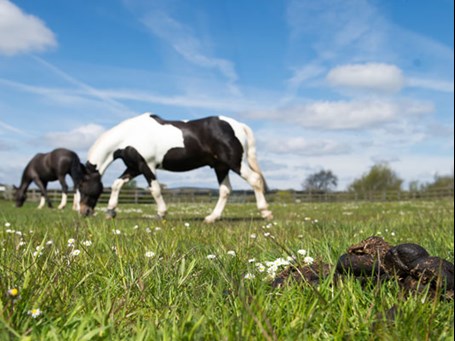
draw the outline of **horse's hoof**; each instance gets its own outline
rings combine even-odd
[[[270,221],[271,220],[273,220],[273,215],[271,211],[267,210],[263,211],[261,213],[262,218],[263,218]]]
[[[117,214],[115,210],[116,209],[108,209],[106,212],[106,219],[113,219],[115,218]]]
[[[215,223],[218,218],[219,220],[219,217],[208,216],[204,218],[204,223],[211,224]]]

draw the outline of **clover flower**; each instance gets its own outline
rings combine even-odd
[[[231,256],[235,257],[236,255],[235,251],[231,250],[227,251],[227,254]]]
[[[155,256],[155,252],[151,251],[147,251],[145,254],[145,257],[149,258],[153,258]]]
[[[307,252],[305,249],[301,249],[297,251],[298,254],[304,256],[306,256]]]
[[[70,238],[69,240],[68,238],[67,245],[69,247],[74,247],[74,245],[76,241],[74,238]]]
[[[79,255],[81,251],[77,249],[73,250],[70,254],[70,256],[75,257]]]
[[[313,264],[314,260],[312,257],[308,256],[307,255],[304,259],[304,263],[309,265]]]
[[[216,259],[216,255],[212,254],[208,254],[210,255],[207,255],[207,259],[211,260]]]
[[[248,274],[245,274],[244,278],[247,279],[254,279],[255,277],[255,275],[251,273],[246,273]]]
[[[90,247],[92,245],[92,241],[88,240],[86,240],[82,242],[82,246],[83,245],[87,247]]]

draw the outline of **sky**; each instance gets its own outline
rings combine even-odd
[[[126,119],[145,112],[152,112],[164,118],[189,120],[212,115],[230,116],[249,125],[255,133],[258,159],[269,187],[273,189],[302,189],[302,183],[310,175],[323,170],[331,170],[338,178],[338,190],[344,190],[376,164],[386,162],[404,181],[404,190],[410,181],[431,182],[435,176],[454,174],[454,5],[453,0],[278,0],[274,1],[254,0],[178,0],[18,1],[0,0],[0,183],[19,185],[23,168],[36,153],[63,147],[76,151],[84,163],[89,148],[101,133]],[[207,167],[184,173],[158,172],[158,180],[169,187],[190,186],[217,188],[214,171]],[[106,187],[125,169],[119,159],[110,166],[102,179]],[[234,189],[245,189],[249,186],[234,173],[231,178]],[[138,186],[145,187],[147,182],[137,177]]]

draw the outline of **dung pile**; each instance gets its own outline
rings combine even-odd
[[[345,254],[341,255],[338,260],[334,274],[336,276],[352,275],[363,282],[374,280],[381,282],[395,278],[403,289],[412,292],[419,292],[428,289],[430,295],[453,300],[454,292],[454,264],[435,256],[431,256],[421,245],[408,243],[392,246],[380,237],[372,236],[356,244],[350,246]],[[328,277],[332,273],[330,265],[321,262],[317,262],[311,265],[297,266],[288,268],[278,275],[271,286],[280,287],[290,278],[312,284],[318,284],[320,280]]]

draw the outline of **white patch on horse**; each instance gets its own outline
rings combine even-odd
[[[155,170],[157,165],[161,164],[166,153],[173,148],[184,148],[183,134],[181,130],[169,124],[162,125],[153,118],[149,112],[142,115],[129,119],[114,127],[102,135],[89,151],[88,157],[88,161],[96,166],[101,175],[113,160],[113,152],[118,149],[123,149],[129,146],[133,146],[144,159],[151,169]]]

